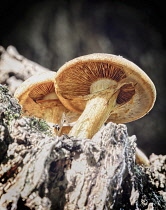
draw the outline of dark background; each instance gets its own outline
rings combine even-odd
[[[21,54],[30,59],[52,70],[56,70],[67,61],[78,56],[92,53],[101,52],[120,55],[134,62],[146,72],[155,84],[157,91],[157,99],[154,107],[148,115],[134,122],[126,124],[130,135],[136,134],[138,146],[148,155],[152,153],[161,154],[166,154],[166,122],[165,95],[166,87],[165,82],[166,52],[165,7],[161,1],[149,0],[130,1],[126,0],[104,1],[85,0],[37,1],[5,1],[0,7],[0,45],[6,48],[10,45],[14,45]]]

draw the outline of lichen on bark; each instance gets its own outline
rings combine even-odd
[[[142,167],[135,164],[135,154],[136,136],[128,137],[127,128],[125,125],[109,123],[100,130],[91,140],[87,139],[83,139],[69,138],[66,134],[60,137],[56,137],[50,133],[49,127],[46,123],[34,118],[25,118],[20,115],[21,109],[16,100],[11,97],[7,91],[7,87],[1,86],[1,102],[2,106],[1,111],[1,129],[1,142],[4,142],[5,152],[1,153],[0,178],[0,209],[83,209],[134,209],[138,208],[142,209],[146,209],[152,206],[156,209],[164,209],[165,172],[165,157],[152,155],[151,164],[149,168]]]
[[[13,141],[9,133],[8,127],[11,124],[12,120],[17,119],[20,115],[21,108],[14,98],[10,98],[12,97],[8,94],[8,90],[7,86],[4,86],[0,85],[0,105],[1,103],[0,110],[0,161],[4,160],[3,156],[4,156],[7,151],[8,147],[9,144]]]

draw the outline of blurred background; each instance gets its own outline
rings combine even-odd
[[[99,1],[91,0],[69,0],[21,1],[12,1],[4,0],[0,7],[0,45],[6,48],[10,45],[15,46],[20,54],[33,61],[38,63],[43,66],[52,70],[56,70],[67,61],[76,57],[87,54],[100,52],[120,55],[132,61],[142,68],[149,76],[155,84],[157,91],[157,99],[154,107],[148,115],[136,121],[127,124],[129,135],[137,135],[137,144],[148,156],[152,153],[159,154],[166,154],[166,111],[165,107],[166,99],[165,95],[166,91],[165,78],[166,54],[166,45],[165,14],[165,9],[160,0],[145,0],[132,1],[124,0],[113,0],[107,1],[103,0]]]

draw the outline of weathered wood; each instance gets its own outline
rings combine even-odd
[[[112,123],[103,126],[99,132],[91,139],[79,139],[65,135],[58,137],[53,135],[48,125],[42,120],[38,120],[35,118],[25,118],[20,115],[21,109],[16,100],[9,95],[6,86],[0,86],[0,189],[0,209],[41,209],[45,210],[49,209],[66,210],[83,209],[87,210],[94,209],[166,209],[164,200],[165,190],[165,166],[166,156],[160,156],[152,155],[150,159],[150,166],[146,168],[135,165],[135,158],[136,136],[129,137],[127,131],[127,127],[121,124],[117,125]]]
[[[127,128],[125,125],[109,123],[100,130],[91,140],[87,139],[77,139],[64,135],[60,137],[53,136],[47,124],[43,121],[31,118],[20,117],[20,108],[15,99],[13,99],[7,94],[6,87],[1,86],[1,95],[0,100],[1,104],[0,121],[1,140],[0,167],[0,209],[23,209],[26,205],[30,209],[119,209],[122,207],[130,207],[141,206],[143,198],[146,200],[144,207],[151,205],[157,205],[158,209],[162,209],[164,205],[163,199],[165,184],[165,161],[166,157],[153,155],[151,162],[151,171],[135,165],[135,154],[136,136],[129,137],[127,133]],[[157,164],[153,165],[156,160]]]
[[[23,56],[18,53],[16,49],[12,46],[10,46],[5,50],[1,45],[0,47],[0,84],[6,84],[8,87],[11,94],[13,94],[18,86],[25,80],[36,73],[42,72],[49,71],[49,69],[45,68],[34,62],[27,59]]]
[[[8,146],[7,152],[3,158],[3,162],[1,165],[1,192],[0,209],[5,209],[9,206],[14,208],[19,200],[26,201],[27,206],[35,208],[42,206],[45,200],[51,205],[50,199],[53,202],[56,208],[62,208],[59,203],[62,199],[58,195],[61,190],[63,191],[64,201],[64,209],[83,209],[85,206],[85,209],[104,209],[105,206],[109,207],[113,206],[117,191],[121,186],[123,179],[126,175],[129,167],[132,168],[134,164],[135,137],[128,137],[127,130],[125,125],[118,125],[110,123],[105,126],[90,140],[79,140],[65,136],[58,137],[50,136],[36,130],[37,125],[32,127],[33,119],[22,117],[11,121],[7,131],[10,133],[11,142]],[[5,118],[1,118],[2,122],[2,126],[7,125],[3,123],[9,113],[4,110],[7,104],[4,104],[1,116],[4,114]],[[43,194],[44,198],[41,198],[40,194]],[[54,197],[59,198],[54,201]]]

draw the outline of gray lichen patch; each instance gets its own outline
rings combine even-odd
[[[3,116],[3,120],[6,120],[6,123],[10,124],[10,122],[14,119],[16,119],[20,117],[21,109],[20,105],[18,104],[16,99],[12,98],[10,94],[9,95],[7,86],[0,85],[0,105],[1,103],[0,111],[0,115],[2,120],[2,114]]]
[[[11,97],[8,93],[8,88],[5,86],[0,85],[0,161],[5,158],[3,158],[7,150],[8,146],[12,141],[12,139],[10,136],[9,128],[12,121],[20,116],[21,107],[20,106],[15,99],[11,98]]]

